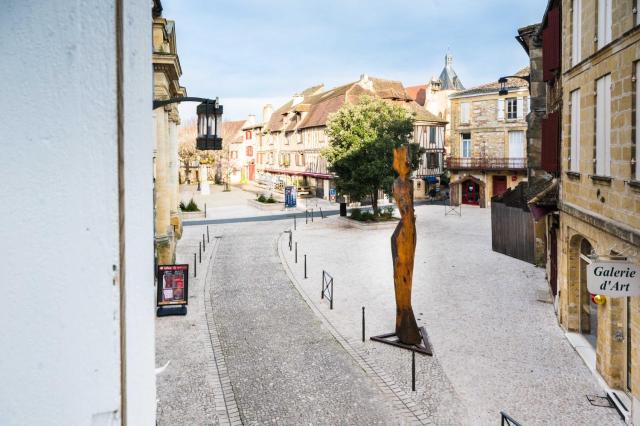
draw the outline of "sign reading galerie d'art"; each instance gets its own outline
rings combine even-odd
[[[587,286],[590,293],[595,294],[599,294],[611,297],[619,297],[640,296],[640,266],[630,262],[621,260],[594,260],[587,268]]]

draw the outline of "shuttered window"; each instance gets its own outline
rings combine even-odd
[[[466,158],[471,157],[472,150],[471,143],[471,134],[469,133],[462,133],[461,136],[461,157],[462,157]]]
[[[497,120],[504,120],[504,99],[498,99],[497,102]]]
[[[460,122],[465,124],[470,122],[470,103],[466,102],[465,103],[461,103],[460,108]]]
[[[509,158],[525,158],[525,131],[509,131]]]
[[[524,98],[522,97],[518,97],[517,100],[517,119],[522,120],[524,117]]]
[[[597,45],[598,49],[602,48],[607,44],[611,42],[612,38],[611,32],[612,26],[612,0],[598,0],[598,24]]]
[[[571,61],[572,65],[578,64],[581,60],[581,51],[582,25],[581,21],[582,9],[582,0],[573,0],[572,11],[572,52]]]
[[[570,135],[569,170],[575,172],[579,172],[580,135],[580,90],[574,90],[571,94],[571,122]]]
[[[639,91],[640,84],[637,80],[640,76],[640,61],[635,63],[635,74],[636,78],[635,89],[635,108],[636,112],[635,119],[635,179],[640,181],[640,89]]]
[[[609,73],[596,81],[596,117],[595,174],[601,176],[610,176],[610,146],[611,124],[611,77]]]
[[[506,100],[507,104],[507,119],[511,120],[512,119],[517,119],[518,117],[518,98],[507,98]],[[522,102],[522,98],[519,98],[520,99],[520,103]]]

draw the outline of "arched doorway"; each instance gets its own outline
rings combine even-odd
[[[461,182],[461,199],[463,204],[474,205],[479,205],[480,199],[480,185],[472,180],[468,179]]]
[[[585,238],[580,236],[576,236],[574,242],[574,250],[571,251],[576,255],[572,260],[575,273],[573,279],[577,281],[578,292],[579,296],[578,300],[579,312],[578,320],[579,324],[578,330],[589,342],[595,349],[597,345],[598,319],[598,306],[593,301],[592,296],[588,290],[587,285],[587,267],[591,262],[590,256],[593,248],[589,241]]]

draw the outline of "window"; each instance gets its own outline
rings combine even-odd
[[[437,153],[428,153],[427,156],[427,168],[430,169],[435,169],[439,168],[438,155]]]
[[[253,131],[249,130],[245,132],[245,139],[247,140],[251,140],[252,138],[252,132]]]
[[[571,94],[571,113],[570,141],[569,162],[569,170],[575,172],[579,172],[579,160],[580,138],[580,90],[574,90]]]
[[[572,52],[571,61],[572,65],[578,64],[581,60],[581,39],[582,35],[581,30],[581,13],[582,15],[581,6],[582,0],[573,0],[572,13]]]
[[[497,120],[504,120],[504,99],[498,99],[497,102]]]
[[[467,158],[471,157],[472,148],[471,143],[471,134],[469,133],[462,133],[461,136],[461,157]]]
[[[611,122],[611,76],[608,74],[596,81],[596,119],[595,170],[595,174],[599,176],[610,176],[610,144]]]
[[[508,98],[506,99],[507,103],[507,119],[511,120],[513,119],[514,120],[518,118],[518,99],[514,97],[515,98]]]
[[[612,38],[611,30],[612,28],[612,0],[599,0],[598,3],[598,13],[597,11],[598,19],[597,48],[599,49],[603,47],[607,44],[611,42]]]
[[[252,157],[253,155],[253,147],[251,146],[247,146],[246,149],[246,156],[248,157]]]
[[[466,102],[467,103],[461,103],[460,108],[460,123],[466,124],[470,122],[470,103]]]
[[[435,126],[431,126],[430,128],[429,126],[429,144],[436,144],[436,128]]]
[[[509,158],[525,158],[525,131],[509,131]]]

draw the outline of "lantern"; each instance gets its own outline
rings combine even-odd
[[[500,85],[499,88],[499,94],[500,96],[504,96],[508,94],[507,83],[507,78],[505,77],[501,77],[498,81]]]
[[[198,118],[196,145],[198,150],[222,150],[222,138],[218,137],[218,133],[221,129],[223,107],[219,103],[217,97],[216,100],[207,100],[198,105],[196,110]]]

